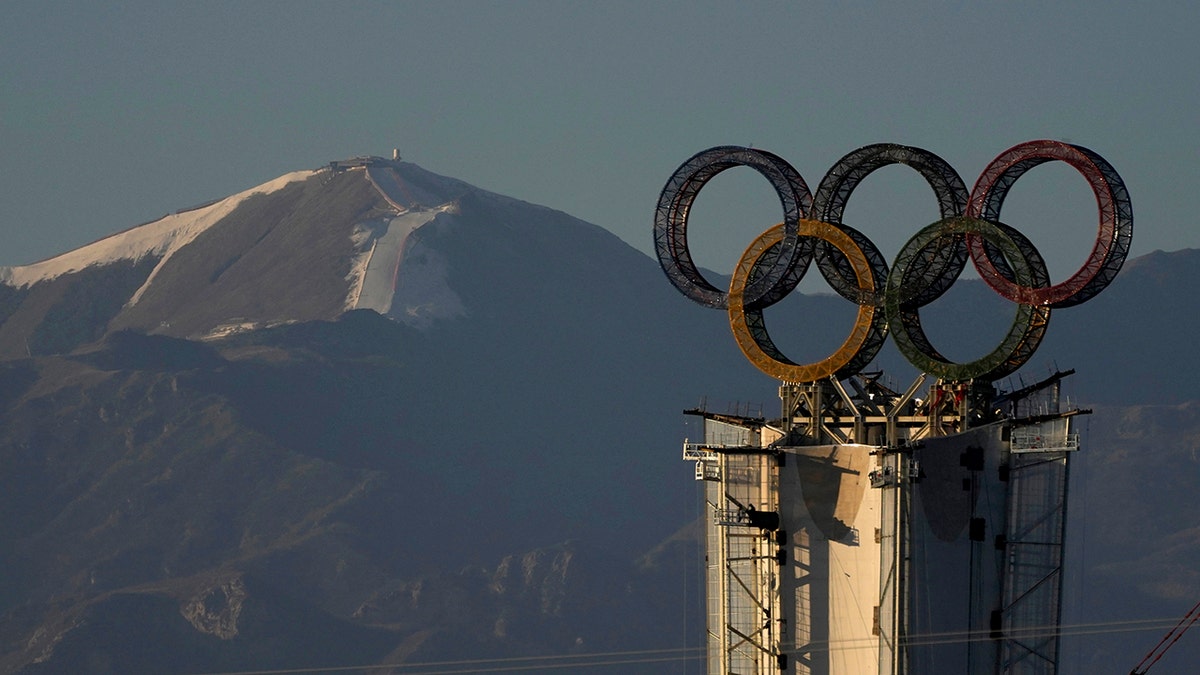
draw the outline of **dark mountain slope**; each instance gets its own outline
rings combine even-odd
[[[632,544],[611,549],[588,540],[605,525],[592,516],[556,526],[526,480],[514,477],[503,491],[487,487],[503,466],[529,461],[493,438],[493,462],[476,467],[413,445],[404,432],[415,421],[394,417],[391,395],[415,398],[431,386],[408,376],[407,329],[370,313],[356,313],[335,324],[304,324],[283,328],[215,349],[169,338],[119,334],[80,355],[16,362],[5,370],[6,391],[23,391],[3,419],[0,458],[9,468],[0,487],[0,507],[5,515],[0,611],[4,640],[0,671],[19,672],[178,672],[376,662],[402,651],[407,659],[566,653],[581,639],[598,650],[660,645],[679,629],[662,624],[646,607],[679,607],[678,586],[662,579],[695,562],[686,548],[677,550],[675,570],[637,572]],[[260,424],[278,413],[298,423],[314,410],[291,409],[297,400],[324,411],[296,434],[283,423]],[[458,410],[446,407],[423,420],[452,441]],[[681,522],[678,515],[666,523],[648,520],[630,539],[649,540]],[[482,486],[478,496],[453,493],[463,483]],[[551,545],[569,530],[580,543]],[[134,634],[155,637],[153,646],[129,641]],[[370,333],[385,346],[369,348],[361,340]],[[354,405],[372,401],[365,419]],[[257,379],[264,385],[247,392],[242,386]],[[503,550],[527,550],[507,560]]]
[[[146,280],[158,261],[156,257],[148,256],[135,261],[121,261],[110,265],[90,267],[73,274],[23,288],[0,285],[0,341],[0,354],[11,357],[64,353],[99,339],[105,334],[109,322],[117,315],[128,300]]]
[[[1167,253],[1159,251],[1130,261],[1109,289],[1084,305],[1056,312],[1040,354],[1053,353],[1064,365],[1068,358],[1078,372],[1075,388],[1085,402],[1112,404],[1171,404],[1200,399],[1200,351],[1197,347],[1200,325],[1197,300],[1200,296],[1200,250],[1190,249]]]

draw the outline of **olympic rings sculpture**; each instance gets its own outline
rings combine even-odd
[[[1032,356],[1044,336],[1052,309],[1074,306],[1093,298],[1112,282],[1129,253],[1133,224],[1132,206],[1122,178],[1103,158],[1086,148],[1057,141],[1043,140],[1022,143],[1000,154],[983,170],[970,193],[951,165],[927,150],[896,144],[871,144],[847,154],[829,170],[813,194],[796,169],[773,153],[737,146],[718,146],[693,155],[670,176],[658,199],[654,225],[656,257],[671,283],[687,297],[703,305],[726,310],[736,342],[750,361],[766,374],[789,383],[811,382],[831,377],[844,378],[861,371],[874,359],[890,332],[903,356],[917,368],[945,380],[995,380],[1014,372]],[[1029,169],[1050,161],[1063,161],[1082,175],[1098,200],[1099,226],[1095,244],[1082,266],[1068,279],[1053,285],[1042,257],[1026,236],[1000,221],[1001,206],[1013,184]],[[727,291],[706,280],[693,261],[687,245],[688,214],[700,190],[719,173],[737,166],[751,167],[767,179],[780,199],[784,220],[755,239],[736,265]],[[894,163],[914,168],[935,192],[941,219],[915,234],[900,250],[890,268],[876,246],[864,235],[841,221],[851,193],[871,172]],[[920,323],[920,309],[943,295],[959,277],[969,259],[988,286],[1018,306],[1012,326],[1000,344],[990,353],[972,362],[956,363],[942,356],[927,338]],[[762,311],[790,294],[813,263],[835,292],[859,306],[855,323],[845,342],[825,360],[799,365],[780,352],[767,332]]]

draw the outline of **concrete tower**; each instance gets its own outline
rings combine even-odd
[[[780,388],[785,413],[774,421],[698,410],[686,411],[703,421],[704,441],[684,444],[684,458],[695,462],[695,478],[705,482],[709,674],[970,673],[1056,673],[1059,656],[1055,626],[1059,621],[1068,457],[1079,445],[1069,423],[1077,411],[1058,408],[1058,375],[1030,388],[1008,395],[937,383],[928,388],[928,399],[914,398],[925,377],[902,395],[880,384],[878,377],[853,377],[854,395],[833,382]],[[976,403],[988,401],[988,415]]]

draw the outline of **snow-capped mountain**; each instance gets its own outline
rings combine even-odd
[[[444,283],[444,260],[436,253],[423,254],[412,234],[433,221],[458,216],[465,195],[504,200],[459,181],[438,176],[409,163],[368,157],[330,163],[319,170],[294,172],[216,202],[170,214],[44,261],[20,267],[0,268],[1,289],[10,310],[0,334],[0,353],[15,355],[60,351],[97,338],[109,330],[126,329],[196,339],[210,338],[236,331],[297,321],[334,318],[351,309],[370,309],[416,326],[464,312],[461,301]],[[80,339],[75,345],[41,340],[48,320],[60,331],[65,320]],[[64,298],[86,295],[90,312],[62,312]],[[407,254],[411,262],[403,269],[399,263]]]

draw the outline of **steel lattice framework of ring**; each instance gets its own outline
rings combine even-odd
[[[940,157],[923,149],[895,144],[881,143],[865,146],[850,153],[837,162],[824,176],[813,199],[813,213],[815,219],[840,225],[854,236],[866,239],[859,232],[843,223],[843,216],[851,193],[870,174],[880,168],[895,164],[906,165],[916,170],[933,189],[942,219],[963,215],[969,196],[964,183],[956,171]],[[921,305],[928,304],[942,295],[962,271],[967,261],[967,248],[958,240],[937,251],[926,274],[918,275],[905,290],[905,297]],[[816,260],[824,278],[836,292],[852,302],[873,302],[882,306],[883,283],[877,286],[877,298],[860,298],[845,258],[826,242],[816,242],[815,247]],[[883,267],[883,277],[887,277],[887,266],[880,255],[877,263]],[[872,243],[869,251],[878,251]]]
[[[1008,333],[998,346],[985,356],[967,363],[955,363],[944,357],[928,340],[920,324],[919,305],[903,302],[902,290],[907,284],[905,277],[921,266],[921,260],[950,240],[961,242],[965,236],[975,236],[990,243],[1011,265],[1008,272],[1020,284],[1032,287],[1047,284],[1048,277],[1043,259],[1021,234],[1006,226],[970,217],[955,217],[941,220],[922,229],[903,246],[894,263],[885,292],[885,309],[894,340],[901,353],[915,366],[944,380],[997,379],[1012,373],[1027,362],[1039,345],[1047,327],[1050,315],[1050,307],[1020,304]]]
[[[1132,239],[1133,217],[1131,201],[1122,179],[1106,160],[1086,148],[1056,141],[1040,140],[1017,145],[1001,154],[982,172],[973,189],[968,206],[967,215],[993,221],[999,221],[1001,208],[1010,188],[1028,170],[1045,162],[1062,161],[1074,168],[1083,176],[1095,194],[1099,211],[1099,227],[1095,246],[1079,270],[1065,281],[1043,288],[1033,288],[1014,282],[997,263],[995,254],[989,255],[982,239],[973,235],[967,238],[973,261],[982,278],[1001,295],[1016,302],[1046,305],[1056,308],[1069,307],[1089,300],[1105,288],[1114,279],[1127,257]]]
[[[716,308],[727,307],[728,296],[705,279],[692,260],[687,243],[687,229],[689,212],[701,188],[721,172],[739,166],[751,167],[768,179],[779,197],[783,211],[784,235],[779,246],[772,255],[768,271],[746,289],[746,302],[753,305],[765,301],[770,305],[786,295],[787,290],[772,299],[766,296],[787,274],[796,268],[805,269],[811,257],[811,245],[807,242],[801,244],[797,236],[798,221],[807,216],[812,204],[811,192],[797,171],[784,160],[768,152],[735,146],[719,146],[698,153],[683,163],[668,180],[660,195],[655,215],[654,232],[656,253],[668,278],[684,295],[701,304]]]
[[[778,156],[759,150],[724,145],[694,155],[672,174],[659,198],[654,225],[656,252],[667,278],[688,297],[703,305],[726,309],[736,342],[750,361],[762,371],[785,382],[809,382],[830,377],[845,378],[870,364],[891,330],[900,352],[915,366],[944,380],[994,380],[1014,372],[1032,356],[1046,332],[1051,309],[1079,304],[1095,296],[1113,280],[1128,254],[1132,235],[1132,207],[1122,179],[1104,159],[1086,148],[1053,141],[1032,141],[1007,150],[986,167],[969,196],[960,177],[943,159],[922,149],[894,144],[875,144],[850,152],[828,171],[813,198],[799,173]],[[1095,246],[1081,269],[1063,283],[1053,285],[1041,255],[1025,235],[997,219],[1009,189],[1027,170],[1048,161],[1064,161],[1081,173],[1097,197],[1101,223]],[[728,293],[719,290],[701,276],[687,249],[687,215],[701,188],[718,173],[736,166],[750,166],[767,178],[780,196],[785,221],[761,234],[743,255],[733,273]],[[922,229],[901,249],[890,269],[877,248],[864,234],[841,222],[850,194],[871,172],[890,164],[904,164],[918,171],[934,191],[942,219]],[[991,289],[1018,305],[1015,318],[1006,336],[991,353],[968,363],[952,363],[930,343],[921,325],[919,310],[941,296],[959,277],[969,257]],[[823,361],[798,365],[782,354],[768,335],[762,311],[793,291],[813,261],[835,291],[860,307],[853,328],[843,345]]]

